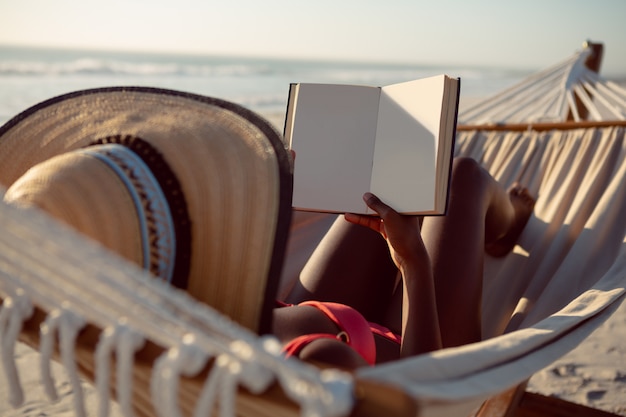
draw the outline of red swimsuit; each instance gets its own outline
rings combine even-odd
[[[339,334],[321,333],[307,334],[295,338],[290,341],[284,346],[283,350],[287,356],[292,356],[296,355],[306,346],[314,340],[326,338],[338,340],[342,341],[350,346],[366,360],[371,365],[376,364],[376,348],[374,338],[374,334],[384,337],[399,344],[401,339],[399,335],[395,334],[385,327],[377,324],[369,322],[356,310],[346,305],[337,303],[313,301],[306,301],[297,305],[301,306],[311,306],[316,308],[323,312],[326,316],[338,326],[340,330]],[[289,304],[280,304],[284,306],[289,306]]]

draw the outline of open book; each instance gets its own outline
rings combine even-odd
[[[369,190],[398,212],[409,214],[437,215],[445,214],[449,189],[449,179],[453,154],[460,85],[460,79],[441,75],[432,77],[381,87],[303,83],[291,85],[285,125],[285,140],[295,152],[293,207],[302,210],[327,212],[373,214],[363,201],[361,196]]]

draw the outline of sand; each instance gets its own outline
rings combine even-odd
[[[610,412],[622,416],[626,416],[626,301],[622,301],[617,311],[581,344],[569,353],[536,374],[530,379],[527,390],[549,396],[554,396],[565,400]]]
[[[75,416],[74,407],[74,395],[64,369],[59,363],[52,362],[52,374],[54,378],[58,396],[58,401],[51,401],[46,395],[40,380],[40,373],[39,369],[40,359],[39,353],[24,344],[18,343],[15,350],[15,356],[24,393],[24,404],[18,408],[13,408],[9,403],[9,390],[3,373],[0,385],[0,417],[36,417],[53,416],[64,417]],[[98,404],[97,392],[91,383],[85,381],[82,386],[87,410],[89,416],[97,416]],[[110,417],[122,417],[122,414],[116,404],[112,404]]]

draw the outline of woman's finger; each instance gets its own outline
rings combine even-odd
[[[363,196],[363,199],[367,206],[378,213],[380,217],[384,219],[389,212],[393,210],[379,199],[379,198],[370,192],[366,192]]]
[[[378,217],[367,216],[350,213],[345,213],[344,218],[351,223],[367,227],[377,232],[381,232],[381,219]]]

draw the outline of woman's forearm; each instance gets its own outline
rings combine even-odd
[[[403,300],[401,357],[408,357],[442,348],[442,344],[437,309],[433,276],[431,267],[428,258],[421,257],[422,261],[414,265],[404,266],[401,271],[403,276]]]
[[[368,206],[379,214],[379,218],[346,213],[345,218],[352,223],[368,227],[382,235],[388,243],[392,259],[402,274],[403,282],[402,337],[401,356],[406,357],[438,349],[442,347],[441,337],[437,309],[433,274],[430,259],[421,236],[420,218],[413,216],[405,216],[401,215],[378,199],[375,195],[366,192],[362,198]]]

